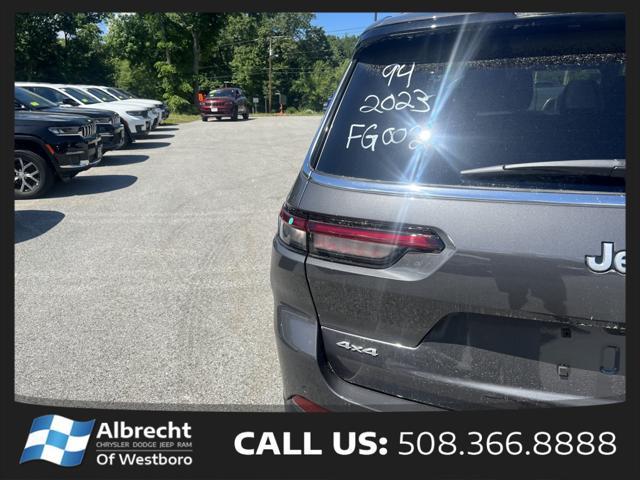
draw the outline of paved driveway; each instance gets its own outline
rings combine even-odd
[[[320,117],[269,117],[245,121],[197,122],[160,128],[128,150],[107,153],[101,165],[79,175],[69,184],[57,184],[46,198],[16,202],[16,366],[16,399],[42,404],[114,407],[209,409],[259,408],[282,404],[281,382],[272,326],[273,307],[269,283],[270,252],[278,211],[294,180],[319,121]]]

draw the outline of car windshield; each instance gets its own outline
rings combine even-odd
[[[128,97],[122,93],[115,89],[111,88],[106,88],[107,92],[118,99],[122,100],[123,99],[127,99]]]
[[[220,97],[233,97],[234,95],[234,90],[230,89],[218,89],[220,90],[215,90],[211,92],[208,96],[209,98]]]
[[[41,96],[27,90],[23,88],[15,87],[15,99],[21,104],[25,106],[30,109],[42,109],[46,108],[57,107],[57,105]]]
[[[107,93],[101,89],[95,88],[87,88],[86,90],[91,94],[102,101],[103,102],[111,102],[116,101],[119,99],[112,95]]]
[[[63,87],[62,90],[66,93],[70,95],[74,98],[79,101],[83,104],[93,104],[100,103],[98,99],[89,94],[78,89],[73,88],[69,87]]]
[[[586,175],[548,175],[542,170],[539,175],[503,175],[499,177],[460,175],[460,171],[504,164],[594,159],[625,159],[625,77],[624,26],[600,26],[595,32],[579,26],[549,33],[532,29],[470,29],[457,34],[436,34],[390,39],[371,46],[360,53],[316,164],[317,170],[332,175],[387,182],[445,186],[466,186],[620,191],[624,189],[624,178],[605,178]]]

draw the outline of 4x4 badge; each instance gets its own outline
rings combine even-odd
[[[366,348],[362,346],[355,345],[347,341],[341,341],[336,344],[337,345],[350,351],[358,353],[370,355],[375,357],[378,356],[376,348],[368,347]]]
[[[585,256],[585,262],[588,269],[595,273],[606,273],[613,270],[623,275],[626,275],[626,250],[614,252],[614,242],[602,242],[600,255],[596,256],[595,255],[591,256],[589,255]]]

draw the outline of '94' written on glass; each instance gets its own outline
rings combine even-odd
[[[428,113],[431,109],[428,101],[436,95],[429,95],[421,89],[417,88],[410,91],[403,90],[396,94],[391,93],[381,100],[379,96],[374,94],[370,94],[365,97],[363,104],[358,110],[362,113],[367,113],[374,112],[383,114],[385,111],[402,110],[408,108],[410,112],[421,113]],[[411,85],[412,76],[415,69],[415,63],[412,63],[410,67],[404,64],[391,64],[384,67],[382,71],[383,78],[387,79],[387,86],[390,87],[393,80],[406,80],[404,88],[409,89]]]

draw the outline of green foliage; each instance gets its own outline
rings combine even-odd
[[[111,76],[112,73],[102,39],[99,24],[107,19],[108,15],[100,13],[70,13],[50,14],[31,13],[16,15],[16,80],[63,82],[95,83]]]
[[[58,25],[53,15],[36,13],[17,14],[15,18],[16,35],[15,42],[15,71],[16,79],[31,81],[46,79],[54,81],[60,80],[59,73],[55,67],[60,55],[60,49],[57,40]]]
[[[191,102],[182,96],[165,94],[163,97],[164,100],[167,104],[170,110],[174,112],[184,113],[188,113],[194,111],[195,109]]]
[[[173,111],[189,113],[195,110],[195,95],[198,90],[210,90],[229,83],[241,86],[249,97],[260,97],[260,111],[269,92],[269,60],[271,60],[271,87],[274,111],[278,91],[288,97],[288,112],[313,110],[318,112],[329,95],[333,93],[353,51],[357,38],[329,36],[320,28],[312,25],[313,14],[288,12],[250,13],[188,13],[152,13],[114,14],[94,13],[22,14],[16,15],[16,79],[76,83],[114,84],[144,97],[163,99]],[[107,33],[101,31],[106,25]]]
[[[323,60],[319,60],[315,62],[311,71],[304,73],[295,81],[292,87],[298,98],[298,104],[306,108],[316,110],[321,110],[322,106],[333,93],[348,64],[348,60],[344,60],[341,64],[335,67]]]

